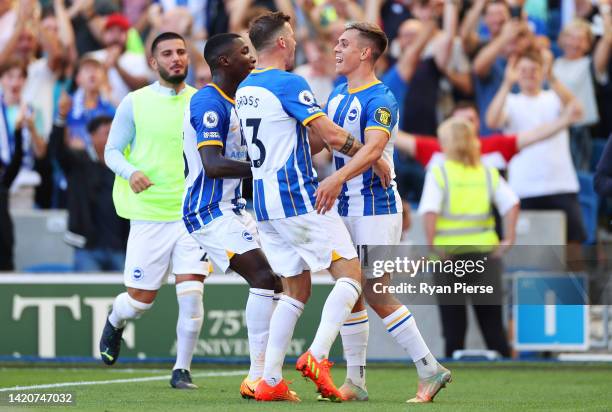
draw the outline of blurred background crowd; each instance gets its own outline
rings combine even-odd
[[[322,106],[336,85],[344,80],[335,75],[333,48],[347,21],[365,20],[380,24],[390,40],[390,46],[377,68],[378,77],[394,92],[400,107],[400,135],[397,143],[395,164],[399,189],[408,209],[418,206],[427,167],[435,162],[440,148],[435,137],[438,124],[452,113],[470,120],[480,135],[484,163],[500,168],[521,200],[523,209],[557,209],[567,213],[567,242],[596,242],[598,230],[597,213],[590,219],[582,206],[593,201],[596,167],[612,129],[612,63],[612,17],[610,0],[63,0],[0,0],[0,246],[3,270],[10,270],[13,242],[8,209],[69,209],[67,242],[85,254],[75,256],[77,270],[117,269],[127,236],[126,224],[115,216],[111,201],[113,175],[103,165],[103,149],[115,109],[124,95],[155,80],[147,59],[152,39],[162,31],[175,31],[186,37],[191,60],[187,82],[199,88],[212,79],[202,53],[207,37],[224,32],[246,33],[250,21],[267,10],[280,10],[291,16],[298,42],[295,72],[305,77]],[[609,229],[609,210],[598,196],[600,231]],[[94,263],[93,253],[114,254],[106,266]],[[549,133],[538,129],[561,119],[567,126]],[[319,173],[325,175],[330,159],[317,158]]]

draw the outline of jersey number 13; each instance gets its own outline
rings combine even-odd
[[[252,128],[252,135],[251,142],[258,148],[259,152],[259,158],[255,159],[251,159],[251,163],[252,167],[257,168],[261,167],[265,159],[266,151],[263,142],[257,138],[258,133],[261,120],[260,118],[248,118],[245,123],[247,128]],[[245,131],[245,126],[241,121],[241,130]]]

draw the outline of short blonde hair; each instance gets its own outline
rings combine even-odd
[[[576,29],[582,30],[587,37],[589,47],[591,47],[594,38],[590,24],[585,20],[581,18],[575,18],[565,25],[560,33],[561,37],[567,34],[571,29]]]
[[[480,142],[478,138],[473,124],[465,119],[455,117],[451,117],[443,122],[437,129],[438,138],[444,153],[448,159],[456,161],[468,166],[478,166],[480,163]]]

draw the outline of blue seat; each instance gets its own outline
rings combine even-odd
[[[581,207],[586,236],[585,244],[595,244],[597,240],[597,223],[598,216],[599,198],[593,187],[594,175],[591,173],[579,172],[577,173],[580,187],[579,196],[579,200]]]
[[[30,273],[65,273],[72,272],[75,270],[71,264],[51,263],[43,263],[39,264],[33,265],[23,268],[23,272]]]

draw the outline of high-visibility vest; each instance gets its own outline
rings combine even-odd
[[[492,250],[500,242],[495,230],[495,221],[492,209],[493,197],[499,183],[499,174],[497,169],[483,166],[467,166],[459,162],[448,160],[441,165],[432,168],[432,172],[439,186],[443,192],[443,205],[436,222],[433,244],[440,247],[457,245],[466,247],[458,248],[451,248],[453,253],[486,252]]]
[[[125,157],[136,169],[141,171],[153,182],[153,186],[137,194],[132,191],[128,181],[117,175],[114,183],[113,198],[117,214],[127,219],[154,221],[176,221],[182,219],[182,200],[184,188],[183,131],[183,122],[184,112],[192,96],[197,90],[189,86],[182,94],[172,96],[159,94],[150,86],[131,92],[135,130],[135,146],[126,148]]]

